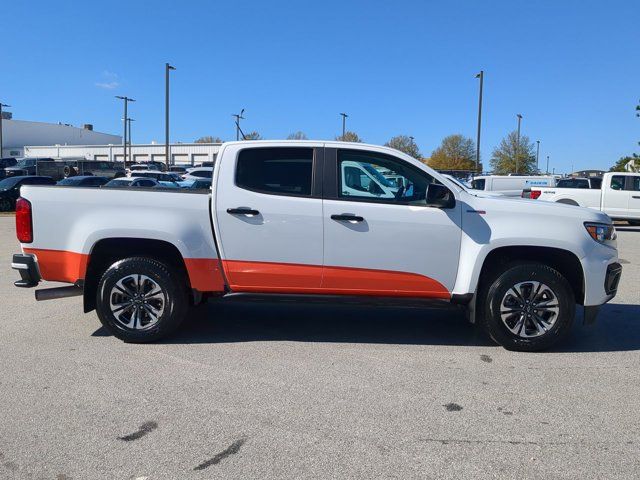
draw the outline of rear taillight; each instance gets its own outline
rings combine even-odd
[[[532,190],[530,193],[530,198],[533,199],[537,199],[539,198],[541,194],[541,190]]]
[[[33,234],[32,211],[31,203],[27,200],[23,198],[19,198],[16,202],[15,216],[16,220],[16,232],[19,243],[33,243]]]

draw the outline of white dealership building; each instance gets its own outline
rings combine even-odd
[[[87,124],[80,128],[71,125],[59,123],[58,124],[41,122],[18,120],[11,119],[7,112],[3,112],[2,127],[2,142],[3,146],[0,157],[19,157],[26,156],[26,150],[28,145],[66,145],[122,144],[122,136],[108,134],[94,131],[92,125]]]
[[[106,144],[108,145],[62,145],[40,146],[26,146],[23,153],[27,157],[49,157],[58,159],[71,158],[75,159],[82,158],[87,160],[110,161],[117,161],[121,162],[124,160],[123,145]],[[178,165],[192,165],[204,162],[214,162],[221,145],[220,143],[175,143],[169,145],[171,163]],[[151,143],[153,144],[133,144],[127,147],[127,161],[135,163],[153,161],[165,163],[166,157],[164,144]]]

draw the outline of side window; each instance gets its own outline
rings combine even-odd
[[[428,185],[436,181],[431,176],[424,172],[399,159],[386,155],[369,152],[353,150],[338,150],[338,166],[339,198],[346,199],[390,203],[425,205]]]
[[[612,176],[611,183],[611,188],[614,190],[624,190],[625,182],[625,177],[623,176]]]
[[[640,191],[640,176],[636,176],[632,177],[631,189],[634,191]]]
[[[280,195],[311,196],[313,164],[313,148],[250,148],[241,151],[238,157],[235,180],[238,187],[264,193]]]
[[[600,178],[592,178],[591,181],[591,188],[594,189],[601,189],[602,181],[602,179]]]

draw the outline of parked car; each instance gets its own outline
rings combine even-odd
[[[617,220],[625,220],[632,225],[640,225],[640,173],[622,172],[608,172],[603,176],[602,189],[592,189],[560,188],[556,187],[544,188],[532,188],[530,198],[551,202],[577,206],[586,207],[604,212],[610,217]]]
[[[148,162],[135,164],[130,165],[128,169],[129,173],[136,171],[145,171],[149,170],[156,171],[165,171],[167,166],[163,163],[150,161],[152,162]]]
[[[37,176],[11,176],[0,181],[0,211],[9,211],[14,210],[16,202],[20,195],[20,190],[23,185],[54,185],[55,181],[51,177]]]
[[[38,163],[41,161],[53,161],[52,158],[47,157],[45,158],[22,158],[18,160],[15,166],[5,168],[5,173],[7,177],[12,176],[30,176],[39,174],[38,167]]]
[[[187,167],[181,166],[173,165],[169,167],[169,172],[177,173],[181,175],[187,172]]]
[[[491,175],[489,176],[478,176],[473,179],[471,183],[473,189],[478,190],[499,192],[508,197],[521,197],[523,190],[534,187],[555,186],[555,178],[552,176],[523,176],[509,175],[505,176],[497,175]]]
[[[146,171],[138,171],[134,172],[136,177],[154,178],[159,181],[168,182],[179,182],[183,179],[181,177],[178,173],[170,172],[164,172],[152,170]]]
[[[121,176],[125,176],[126,173],[121,162],[115,162],[95,160],[87,160],[81,157],[79,158],[66,158],[44,161],[42,160],[38,162],[38,170],[39,174],[49,176],[57,180],[79,175],[82,176],[92,175],[113,178],[117,178]]]
[[[12,266],[20,273],[19,287],[33,287],[42,280],[66,282],[71,286],[37,291],[37,299],[84,295],[84,312],[96,309],[101,323],[115,336],[129,342],[154,342],[176,330],[186,316],[190,304],[231,294],[347,296],[365,302],[372,298],[448,303],[466,307],[469,318],[498,343],[513,350],[542,350],[569,335],[577,304],[583,306],[585,322],[594,322],[599,306],[615,297],[620,276],[615,229],[609,217],[601,212],[552,203],[472,196],[418,160],[390,148],[347,142],[323,142],[253,141],[222,144],[216,166],[214,193],[187,195],[178,191],[95,189],[24,187],[16,216],[17,234],[23,252],[13,256]],[[393,198],[372,197],[369,192],[347,193],[343,165],[352,162],[404,176],[403,187]],[[95,205],[101,205],[100,215],[93,215]]]
[[[116,188],[121,188],[142,187],[151,188],[156,187],[159,185],[158,181],[152,178],[136,177],[121,177],[110,181],[103,185],[103,187]]]
[[[9,167],[12,167],[16,165],[17,161],[15,158],[11,157],[8,157],[4,158],[0,158],[0,179],[5,178],[6,176],[5,169]]]
[[[109,182],[111,180],[106,177],[95,176],[91,175],[86,175],[84,176],[78,176],[65,178],[57,182],[57,185],[62,186],[85,187],[99,187]]]
[[[194,180],[200,178],[206,178],[211,179],[213,172],[213,167],[200,167],[196,168],[190,169],[182,177],[183,180]]]
[[[182,188],[195,190],[206,189],[211,189],[212,183],[212,179],[204,179],[190,180],[185,180],[177,183]]]

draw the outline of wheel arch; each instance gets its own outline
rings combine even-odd
[[[555,269],[566,278],[574,292],[576,303],[584,305],[585,291],[585,281],[583,268],[579,259],[573,252],[560,248],[523,245],[525,246],[509,246],[499,247],[490,251],[485,258],[479,275],[478,286],[485,281],[490,281],[491,277],[508,266],[516,263],[531,262],[543,264]]]
[[[84,313],[90,312],[95,309],[97,287],[103,273],[116,261],[133,256],[149,257],[161,261],[174,268],[183,276],[189,289],[191,289],[189,274],[183,257],[178,248],[172,243],[161,240],[141,238],[106,238],[98,241],[92,246],[85,275],[83,292]]]
[[[575,206],[580,206],[580,204],[576,201],[574,199],[566,198],[561,198],[557,200],[554,202],[558,203]]]

